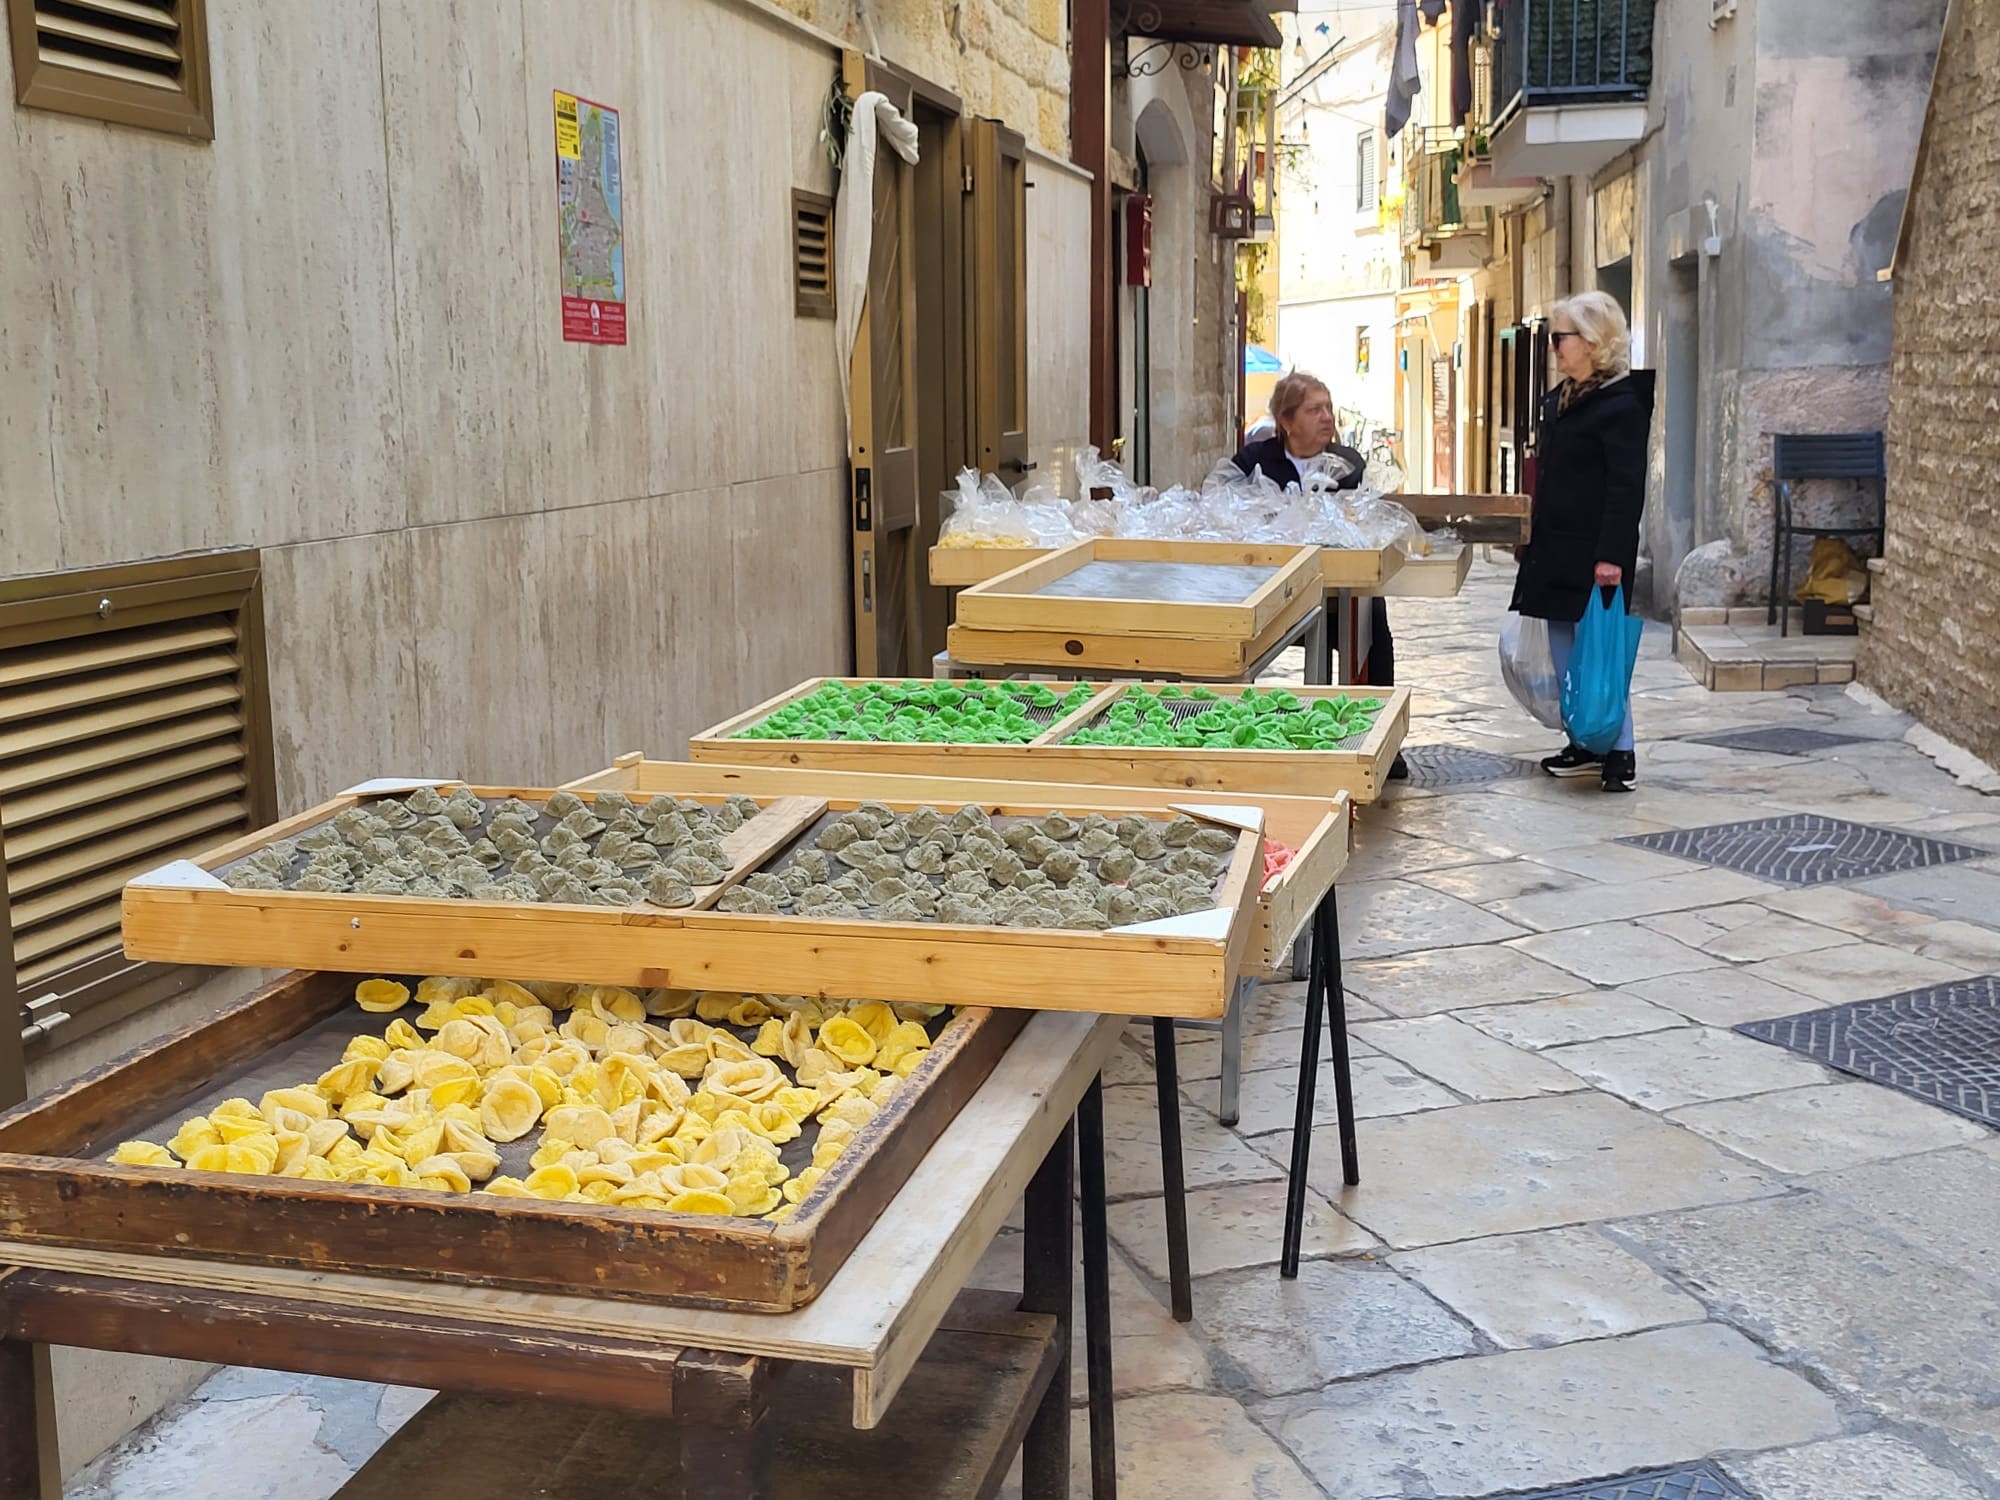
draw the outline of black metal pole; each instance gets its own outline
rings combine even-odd
[[[1178,1094],[1176,1030],[1171,1018],[1154,1018],[1153,1030],[1160,1136],[1163,1201],[1168,1247],[1172,1312],[1176,1321],[1184,1323],[1192,1321],[1192,1299],[1181,1123]]]
[[[1358,1150],[1338,918],[1337,902],[1331,892],[1325,904],[1327,957],[1327,992],[1329,997],[1331,1038],[1344,1182],[1351,1187],[1359,1184]]]
[[[1114,1388],[1109,1282],[1102,1087],[1100,1078],[1092,1081],[1077,1111],[1080,1204],[1082,1231],[1092,1490],[1094,1500],[1115,1500],[1117,1490]]]
[[[1285,1279],[1297,1278],[1311,1153],[1321,1026],[1324,1011],[1327,970],[1325,910],[1335,897],[1330,890],[1313,917],[1314,939],[1307,986],[1303,1039],[1297,1091],[1279,1274]]]

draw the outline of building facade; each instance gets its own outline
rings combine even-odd
[[[1890,305],[1876,274],[1887,264],[1913,155],[1945,0],[1830,5],[1793,0],[1508,0],[1508,4],[1455,3],[1417,41],[1422,88],[1396,148],[1405,184],[1404,348],[1398,354],[1410,472],[1433,490],[1525,488],[1537,424],[1534,397],[1548,385],[1544,324],[1551,303],[1570,292],[1601,288],[1618,299],[1633,322],[1635,363],[1659,370],[1661,381],[1638,592],[1649,612],[1764,602],[1771,554],[1770,452],[1773,434],[1882,429],[1887,418]]]

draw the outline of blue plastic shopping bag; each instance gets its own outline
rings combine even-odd
[[[1577,630],[1576,640],[1562,688],[1562,715],[1572,741],[1593,754],[1602,755],[1612,750],[1623,726],[1644,621],[1626,613],[1622,587],[1614,591],[1594,587]]]

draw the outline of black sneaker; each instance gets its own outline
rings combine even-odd
[[[1562,778],[1586,775],[1596,770],[1604,763],[1603,759],[1572,743],[1559,754],[1543,759],[1540,763],[1542,769],[1547,775]]]
[[[1632,791],[1636,780],[1636,752],[1615,750],[1604,756],[1601,783],[1603,791],[1610,793],[1622,793]]]
[[[1387,779],[1394,781],[1403,781],[1409,779],[1410,773],[1404,754],[1397,753],[1387,774]]]

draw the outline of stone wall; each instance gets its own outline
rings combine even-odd
[[[776,4],[854,47],[875,51],[900,66],[958,94],[973,115],[1005,120],[1050,154],[1068,156],[1070,64],[1065,0],[775,0]]]
[[[1859,676],[1867,686],[1918,716],[1929,728],[1992,763],[2000,763],[2000,509],[1993,498],[2000,464],[2000,292],[1991,270],[2000,259],[2000,204],[1991,191],[1992,165],[2000,151],[2000,0],[1958,0],[1958,21],[1942,55],[1926,137],[1926,156],[1911,205],[1911,234],[1896,265],[1894,338],[1889,405],[1890,476],[1886,570],[1875,579],[1873,616],[1860,641]]]

